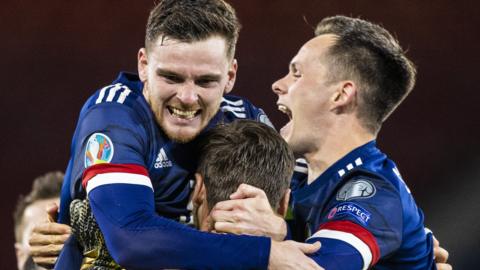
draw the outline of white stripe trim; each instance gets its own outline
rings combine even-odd
[[[119,83],[117,84],[115,84],[115,86],[113,88],[109,89],[109,93],[107,97],[106,102],[112,102],[115,95],[118,90],[122,88],[121,84]]]
[[[245,112],[245,108],[243,107],[234,107],[230,106],[226,105],[228,106],[221,106],[224,111],[226,110],[236,112]]]
[[[323,230],[318,231],[308,239],[315,238],[326,238],[339,240],[347,243],[352,246],[361,254],[364,264],[362,269],[365,270],[369,267],[372,260],[372,254],[370,249],[368,245],[366,244],[360,239],[353,234],[340,231],[331,230],[325,229],[321,229]]]
[[[306,165],[308,165],[307,161],[305,160],[307,159],[301,158],[297,159],[296,160],[297,163],[302,163]]]
[[[349,170],[352,170],[354,166],[350,163],[345,167]]]
[[[143,185],[153,189],[150,179],[145,175],[129,173],[106,173],[102,174],[98,174],[92,178],[87,182],[87,188],[86,186],[87,195],[92,190],[99,186],[111,184],[128,184]]]
[[[363,163],[361,158],[357,158],[355,161],[355,164],[358,166],[362,165]]]
[[[222,102],[224,102],[230,105],[237,106],[243,106],[243,100],[231,101],[224,98],[222,98]]]
[[[345,174],[345,170],[342,169],[338,171],[339,176],[341,177]]]
[[[224,108],[226,107],[221,107],[222,112],[229,112],[236,116],[238,118],[246,118],[246,114],[244,113],[240,113],[226,109]]]
[[[294,171],[300,172],[301,173],[308,174],[308,168],[303,167],[299,166],[295,166]]]
[[[110,85],[108,86],[107,86],[101,89],[100,93],[95,103],[97,104],[101,103],[103,98],[104,98],[106,89],[112,86]]]
[[[128,87],[124,87],[125,89],[119,96],[118,100],[117,101],[118,103],[123,104],[127,97],[131,92],[131,91]]]

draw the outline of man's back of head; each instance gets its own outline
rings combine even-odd
[[[205,140],[201,150],[201,156],[197,172],[203,177],[205,185],[207,202],[210,210],[217,202],[227,200],[232,193],[243,183],[257,187],[265,191],[272,208],[277,209],[283,197],[288,189],[295,162],[293,154],[286,143],[274,129],[262,123],[246,120],[238,120],[229,124],[217,126],[205,134]]]

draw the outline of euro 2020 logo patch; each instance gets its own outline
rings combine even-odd
[[[109,137],[102,133],[93,133],[89,138],[86,145],[85,154],[85,168],[97,164],[108,163],[112,160],[114,151],[113,145]]]

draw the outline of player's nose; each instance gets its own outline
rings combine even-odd
[[[285,77],[281,78],[273,83],[272,86],[272,90],[275,94],[280,95],[286,94],[288,91],[287,82],[286,84],[287,76],[283,76]]]
[[[198,101],[198,92],[195,85],[191,83],[185,83],[177,92],[177,97],[182,103],[187,104],[196,104]]]

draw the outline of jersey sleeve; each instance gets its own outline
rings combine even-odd
[[[73,186],[85,192],[90,202],[93,214],[102,232],[108,249],[113,259],[124,268],[131,269],[257,269],[267,269],[270,247],[270,239],[262,237],[239,236],[203,233],[176,222],[169,220],[158,215],[155,210],[153,189],[147,168],[147,146],[149,138],[147,127],[143,127],[144,119],[129,107],[119,104],[100,104],[86,112],[79,123],[75,136],[76,144],[72,175],[78,175],[78,179]]]
[[[135,112],[132,108],[123,104],[107,103],[103,103],[87,109],[83,109],[72,141],[72,146],[71,150],[72,154],[66,173],[66,180],[62,188],[61,205],[60,209],[59,222],[69,224],[69,204],[73,198],[81,198],[85,197],[85,190],[81,187],[82,176],[86,168],[93,165],[102,164],[134,164],[146,167],[146,162],[144,158],[148,139],[148,134],[146,128],[141,124],[145,122],[139,113]]]
[[[350,258],[333,269],[367,269],[375,265],[381,257],[386,257],[400,247],[402,240],[403,220],[400,196],[394,186],[389,182],[377,176],[359,173],[352,175],[345,180],[336,193],[328,202],[325,213],[322,213],[317,231],[309,238],[308,242],[319,240],[323,243],[327,243],[314,258],[321,266],[329,268],[334,260],[328,254],[330,248],[342,250],[341,255]],[[357,263],[357,268],[352,268],[353,262]]]
[[[142,166],[146,166],[145,154],[148,141],[148,128],[141,124],[146,121],[131,108],[124,105],[111,104],[101,104],[87,112],[78,129],[76,156],[74,166],[77,170],[82,171],[89,166],[101,163],[123,164],[128,163],[137,164]]]
[[[124,268],[133,269],[267,269],[270,247],[270,239],[265,237],[242,236],[221,234],[212,234],[197,231],[184,225],[162,217],[155,214],[153,191],[149,184],[147,171],[137,165],[125,165],[120,168],[114,168],[119,165],[112,166],[100,164],[90,167],[84,175],[84,179],[93,214],[104,236],[107,247],[113,259]],[[136,182],[129,182],[136,178]]]

